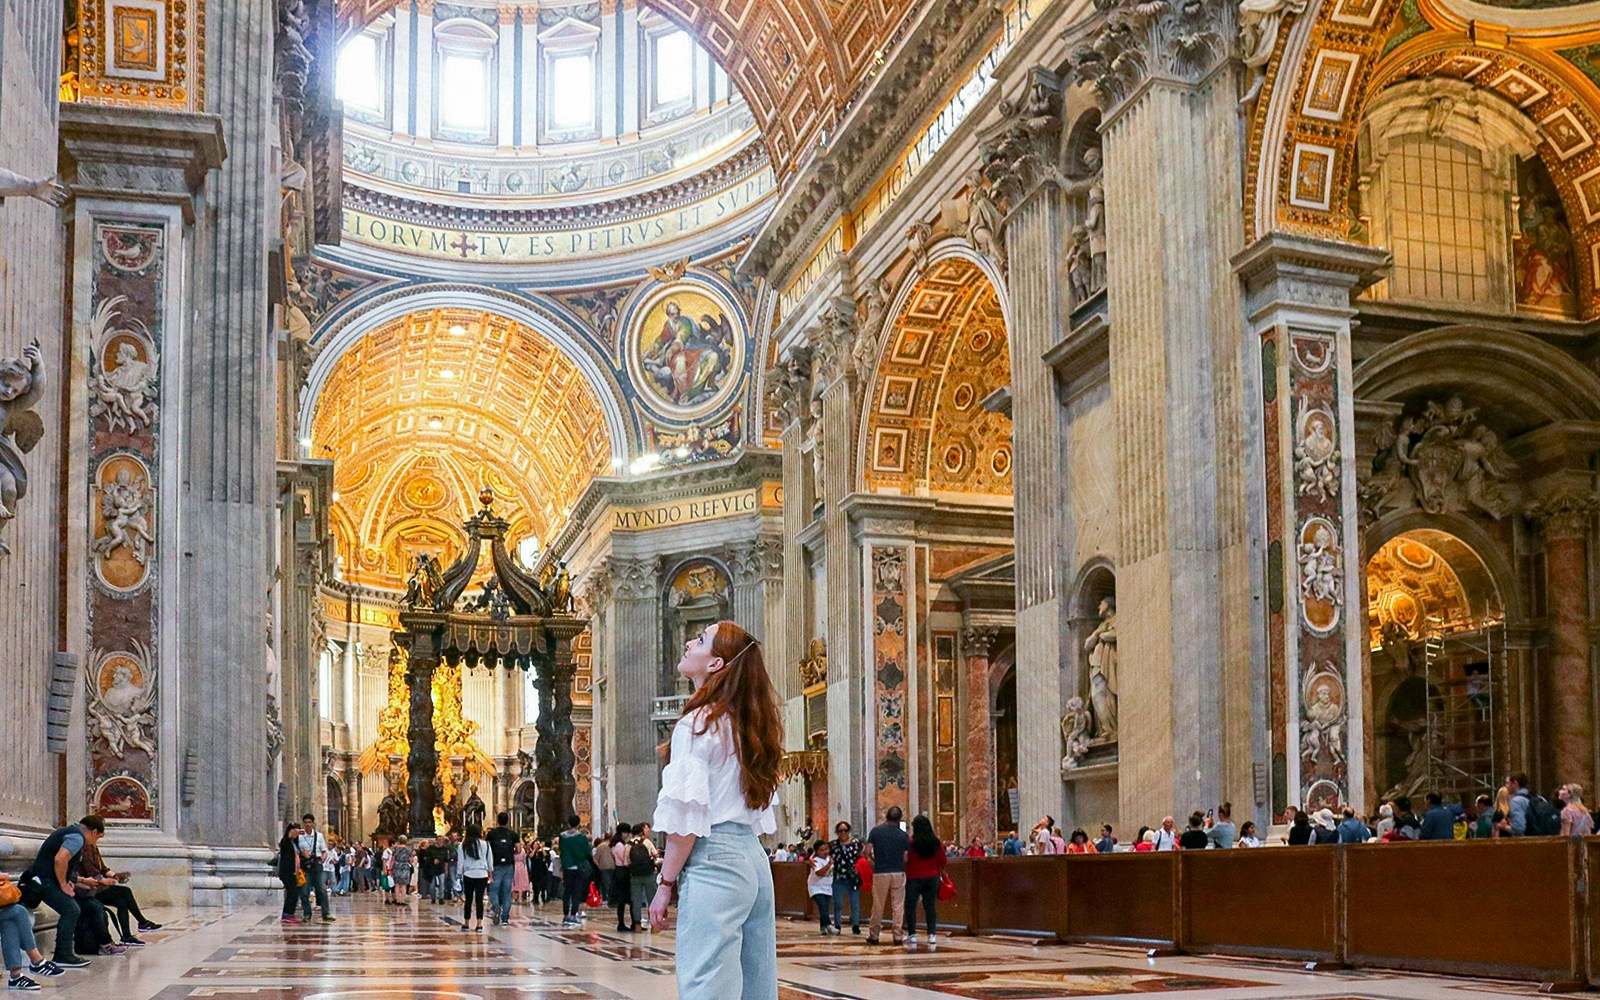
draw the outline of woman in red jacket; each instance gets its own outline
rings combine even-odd
[[[910,847],[905,857],[906,884],[905,947],[909,950],[916,950],[916,905],[918,898],[922,900],[928,931],[928,950],[937,951],[937,916],[936,907],[941,874],[947,863],[944,847],[934,833],[927,815],[919,815],[912,822]]]

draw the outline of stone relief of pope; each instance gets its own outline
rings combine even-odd
[[[150,735],[154,725],[151,693],[142,685],[134,680],[133,668],[125,664],[118,664],[113,669],[112,683],[102,692],[91,690],[94,697],[88,709],[88,719],[91,732],[103,739],[112,755],[121,758],[129,747],[154,755],[155,751]]]

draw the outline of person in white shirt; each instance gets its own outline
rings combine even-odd
[[[775,862],[787,862],[795,860],[794,855],[790,852],[786,846],[780,843],[773,853],[771,858]]]
[[[654,826],[669,836],[657,890],[649,909],[651,927],[665,929],[673,889],[682,877],[676,965],[679,1000],[778,1000],[775,906],[771,867],[757,837],[777,833],[772,807],[784,741],[779,705],[757,641],[737,624],[725,621],[711,625],[687,642],[677,669],[695,689],[672,734],[668,763],[662,775]]]
[[[819,913],[821,933],[825,936],[837,933],[831,922],[831,917],[833,886],[833,862],[827,840],[817,840],[814,846],[807,879],[807,887],[808,893],[816,905]]]
[[[314,894],[322,913],[322,920],[326,922],[334,921],[329,905],[324,865],[320,862],[328,852],[328,844],[324,835],[316,829],[314,815],[307,812],[302,818],[302,833],[298,839],[297,845],[301,858],[301,867],[306,876],[306,882],[301,888],[302,919],[309,921],[313,915],[311,901]]]
[[[477,910],[475,932],[482,933],[483,929],[484,903],[487,889],[492,873],[491,851],[479,825],[473,822],[467,825],[464,835],[457,847],[458,870],[465,889],[464,896],[463,931],[467,931],[472,915],[475,899]]]
[[[1164,817],[1162,827],[1155,832],[1155,851],[1171,851],[1177,849],[1178,835],[1174,829],[1175,823],[1174,817],[1170,816]]]

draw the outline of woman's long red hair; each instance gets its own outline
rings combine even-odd
[[[716,625],[711,652],[724,661],[723,668],[711,674],[686,704],[685,716],[705,708],[705,715],[697,724],[696,735],[705,733],[723,717],[730,718],[735,750],[742,768],[742,786],[746,805],[755,811],[767,808],[778,785],[778,772],[785,745],[779,703],[757,641],[735,622],[723,621]]]

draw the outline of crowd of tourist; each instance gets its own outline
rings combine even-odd
[[[162,926],[145,917],[129,884],[129,874],[109,868],[97,848],[107,829],[102,817],[91,815],[52,832],[42,844],[33,862],[14,881],[7,873],[0,873],[0,940],[10,991],[36,991],[42,988],[37,980],[62,976],[67,970],[84,969],[91,963],[84,956],[118,956],[145,944],[135,932],[155,930]],[[36,945],[32,912],[42,903],[58,915],[53,956],[47,959]]]

